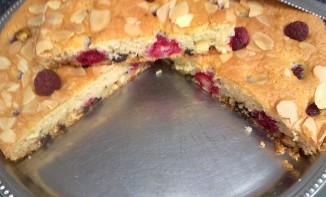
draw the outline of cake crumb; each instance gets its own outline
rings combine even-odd
[[[298,179],[298,182],[301,182],[301,179]]]
[[[28,159],[31,159],[32,158],[31,155],[28,155]]]
[[[253,130],[252,127],[248,126],[246,126],[244,127],[246,132],[250,134]]]
[[[157,71],[156,72],[156,76],[161,76],[162,74],[162,70],[161,69]]]
[[[265,148],[265,142],[263,141],[260,142],[260,147],[263,148]]]
[[[283,167],[287,169],[293,169],[293,165],[291,163],[290,164],[288,160],[284,160],[282,163]]]
[[[274,143],[275,152],[278,154],[283,155],[284,155],[285,151],[285,149],[283,145],[281,144],[279,140],[275,140]]]
[[[320,151],[322,152],[326,152],[326,143],[323,143],[321,146]]]

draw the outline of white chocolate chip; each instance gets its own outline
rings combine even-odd
[[[46,17],[45,22],[53,25],[61,25],[63,21],[64,17],[65,16],[61,13],[57,12],[58,13],[54,13]]]
[[[222,63],[224,63],[231,59],[233,55],[233,53],[225,53],[227,54],[223,54],[219,55],[219,57]]]
[[[55,41],[65,41],[69,40],[73,35],[74,37],[74,32],[66,30],[62,30],[57,32],[53,35],[52,39]]]
[[[30,18],[27,23],[29,27],[30,26],[33,27],[37,27],[41,25],[42,23],[42,19],[43,21],[42,15],[38,15],[40,16],[35,16]]]
[[[171,21],[175,23],[178,18],[183,16],[189,14],[189,9],[187,1],[183,1],[183,2],[177,4],[172,8],[171,8],[169,13],[169,17],[171,20]]]
[[[191,22],[193,18],[193,14],[188,14],[177,18],[175,23],[181,28],[189,27]]]
[[[45,5],[43,4],[41,5],[35,5],[29,6],[28,11],[29,9],[29,12],[33,14],[38,14],[36,15],[41,14],[43,14],[45,7]]]
[[[30,86],[25,90],[23,97],[23,105],[26,105],[33,101],[36,96],[34,92]]]
[[[61,2],[57,0],[51,0],[47,2],[48,7],[49,7],[54,10],[56,10],[60,8],[61,4]]]
[[[269,21],[267,17],[263,15],[258,15],[260,16],[256,16],[257,20],[264,25],[268,27],[270,27],[270,25]]]
[[[274,41],[267,35],[261,32],[256,32],[252,37],[252,39],[257,46],[261,49],[265,51],[268,50],[270,50],[274,48]]]
[[[215,4],[213,4],[209,2],[206,2],[205,5],[206,12],[209,14],[213,14],[217,12],[216,11],[220,8]]]
[[[314,67],[313,72],[316,77],[321,81],[319,82],[326,82],[326,67],[321,65],[318,65]]]
[[[99,10],[93,9],[91,12],[90,18],[91,30],[94,32],[98,32],[102,30],[109,24],[110,20],[110,11],[108,10]]]
[[[259,3],[254,1],[251,1],[247,2],[247,4],[249,8],[250,12],[249,10],[249,17],[254,17],[258,16],[262,14],[264,10],[263,6]]]
[[[53,43],[52,45],[51,41],[47,40],[42,40],[44,41],[39,41],[36,46],[36,53],[37,55],[41,55],[44,54],[52,49],[53,49]]]
[[[10,60],[4,56],[0,56],[0,70],[4,70],[8,69],[11,64]]]
[[[14,125],[16,121],[16,117],[11,117],[9,118],[0,118],[0,127],[2,130],[6,130],[11,129]]]
[[[88,13],[86,9],[82,9],[84,10],[79,10],[73,13],[71,17],[70,16],[70,21],[77,24],[81,24],[84,20],[87,17]]]
[[[170,5],[170,3],[167,3],[165,4],[159,8],[158,8],[156,13],[159,20],[164,23],[166,20],[169,13]]]
[[[292,125],[299,119],[297,111],[297,107],[295,103],[292,101],[287,100],[283,100],[278,104],[276,108],[279,115],[283,118],[289,119],[290,120],[290,124]]]
[[[321,109],[326,109],[326,82],[324,82],[320,84],[319,85],[316,90],[315,95],[315,102],[318,108]]]
[[[16,140],[16,133],[10,129],[6,129],[8,130],[4,130],[1,134],[0,132],[0,140],[4,142],[5,143],[14,143]]]

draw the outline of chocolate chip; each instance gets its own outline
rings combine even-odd
[[[12,116],[15,117],[19,116],[20,115],[20,111],[19,110],[15,110],[12,112]]]
[[[95,98],[89,103],[85,106],[84,105],[83,112],[85,114],[90,111],[91,111],[91,109],[99,103],[101,103],[99,102],[103,99],[100,97],[99,98]]]
[[[43,96],[50,96],[55,90],[59,90],[61,87],[61,80],[57,73],[51,70],[45,69],[38,73],[34,81],[35,90],[36,94]]]
[[[119,63],[124,61],[128,58],[128,54],[119,54],[121,53],[117,54],[112,58],[113,63],[114,62]]]
[[[41,144],[46,148],[50,146],[52,143],[52,135],[50,134],[48,134],[44,136],[40,139]]]
[[[186,54],[190,56],[193,56],[194,54],[194,50],[192,49],[186,49],[185,51],[185,55]]]

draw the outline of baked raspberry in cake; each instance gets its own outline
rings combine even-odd
[[[148,1],[144,0],[83,0],[79,1],[69,0],[60,0],[46,5],[44,16],[44,20],[41,25],[36,44],[36,53],[42,63],[48,68],[60,66],[67,63],[77,66],[100,64],[109,64],[142,58],[146,60],[153,60],[182,54],[187,50],[193,53],[205,53],[211,48],[215,48],[220,52],[224,53],[230,50],[229,42],[234,33],[235,20],[229,8],[229,0],[210,1],[204,0],[184,0],[180,1],[172,0],[167,1],[163,0]]]
[[[325,104],[326,98],[326,87],[325,83],[326,77],[326,41],[324,37],[326,33],[326,28],[322,20],[309,14],[298,11],[273,1],[257,1],[265,11],[254,17],[248,15],[238,14],[236,30],[242,29],[234,38],[240,47],[228,54],[221,54],[213,53],[188,57],[180,57],[175,59],[175,68],[183,73],[192,75],[195,81],[207,91],[218,97],[222,101],[227,103],[243,114],[251,118],[270,135],[277,138],[287,146],[292,147],[300,147],[307,154],[311,154],[320,150],[326,134],[326,108]],[[250,12],[248,4],[234,4],[235,12],[240,13],[244,11]]]

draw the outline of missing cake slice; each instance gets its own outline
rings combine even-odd
[[[138,57],[150,60],[172,56],[180,55],[184,53],[191,54],[204,53],[214,48],[220,52],[225,53],[230,50],[230,37],[234,35],[235,18],[231,9],[223,9],[229,7],[229,0],[210,1],[204,0],[184,0],[180,1],[174,0],[158,0],[154,1],[136,0],[83,0],[79,1],[67,0],[60,0],[46,4],[42,22],[36,44],[36,53],[40,60],[46,67],[51,68],[68,64],[78,66],[98,64],[108,64],[132,61]]]

